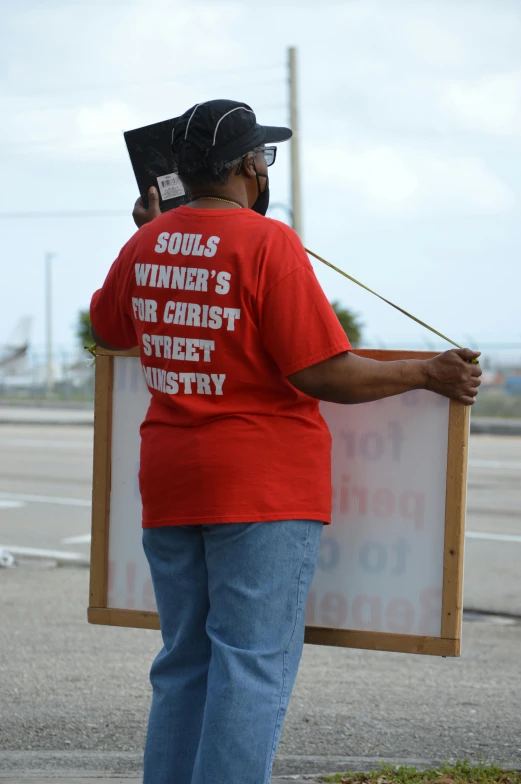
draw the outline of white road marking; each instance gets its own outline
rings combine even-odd
[[[0,499],[0,509],[10,509],[25,507],[25,503],[20,501],[4,499],[6,500]]]
[[[474,460],[469,460],[469,468],[499,469],[501,470],[510,469],[521,469],[521,461],[497,460],[481,460],[478,459]]]
[[[91,508],[91,501],[84,499],[37,495],[2,492],[0,492],[0,500],[43,503],[58,505],[64,505]]]
[[[61,541],[64,544],[76,544],[91,543],[91,534],[89,533],[87,534],[81,535],[63,538]]]
[[[0,508],[14,508],[24,505],[20,502],[46,503],[49,504],[73,506],[87,508],[91,508],[91,501],[84,499],[11,493],[0,492]],[[521,543],[521,535],[516,535],[488,532],[466,531],[466,537],[472,539],[476,539],[492,541],[499,541],[513,543]],[[72,537],[68,537],[61,540],[65,544],[88,543],[91,541],[91,534],[85,534]]]
[[[0,445],[18,447],[25,447],[47,449],[87,449],[92,450],[92,439],[83,441],[77,440],[73,441],[50,439],[6,438],[0,438]]]
[[[89,565],[89,559],[78,553],[23,547],[12,545],[0,545],[0,550],[3,550],[15,556],[20,556],[30,558],[45,558],[57,561],[63,563],[74,563],[80,565]]]
[[[516,535],[484,532],[466,531],[466,537],[471,539],[475,539],[491,541],[495,541],[515,543],[521,543],[521,535]]]

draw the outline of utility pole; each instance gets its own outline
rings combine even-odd
[[[53,388],[53,372],[52,349],[52,270],[51,263],[56,254],[48,251],[45,255],[45,316],[46,338],[46,384],[47,394],[50,395]]]
[[[290,142],[291,150],[291,194],[292,226],[299,236],[303,240],[301,213],[300,161],[299,158],[299,135],[298,112],[297,85],[297,51],[295,47],[290,47],[288,52],[289,56],[289,93],[290,115],[290,127],[293,131],[293,135]]]

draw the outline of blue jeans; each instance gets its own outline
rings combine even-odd
[[[144,760],[144,784],[268,784],[285,714],[302,654],[306,600],[313,579],[323,523],[314,521],[291,520],[274,522],[222,524],[155,528],[143,530],[143,544],[150,566],[159,613],[164,646],[151,667],[153,693]]]

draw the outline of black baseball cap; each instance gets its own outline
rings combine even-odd
[[[256,115],[250,106],[244,103],[223,99],[218,99],[197,104],[175,120],[172,136],[172,145],[174,149],[184,142],[193,144],[206,154],[209,161],[224,163],[239,158],[255,148],[262,145],[285,141],[291,138],[292,132],[289,128],[259,125],[256,120]]]

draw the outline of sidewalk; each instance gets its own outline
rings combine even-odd
[[[142,778],[128,777],[101,778],[67,777],[65,778],[57,777],[53,775],[46,778],[4,778],[0,772],[0,781],[3,784],[49,784],[50,781],[58,781],[62,784],[142,784]],[[272,784],[294,784],[300,782],[308,784],[320,784],[316,780],[312,780],[308,778],[302,778],[298,776],[280,778],[278,777],[272,779]]]
[[[73,777],[60,778],[55,775],[49,775],[49,777],[43,778],[38,777],[36,778],[13,778],[9,777],[5,778],[0,772],[0,781],[3,784],[49,784],[49,782],[59,780],[60,784],[119,784],[142,784],[142,778],[124,778],[120,777],[114,778],[95,778]]]
[[[94,778],[74,777],[58,778],[54,775],[47,778],[5,778],[0,774],[0,781],[3,784],[49,784],[49,782],[59,780],[60,784],[142,784],[142,778],[124,778],[120,777],[110,778]],[[308,778],[303,778],[296,776],[291,777],[277,778],[272,778],[272,784],[293,784],[296,782],[306,782],[306,784],[320,784],[316,780],[312,780]]]
[[[48,784],[52,781],[59,781],[59,784],[142,784],[142,777],[123,777],[119,776],[98,778],[99,777],[67,776],[63,778],[55,774],[44,777],[4,777],[0,771],[0,784]],[[299,784],[322,784],[314,778],[297,776],[276,777],[272,778],[271,784]]]
[[[78,776],[72,776],[61,777],[55,774],[51,774],[47,777],[27,777],[23,778],[15,777],[9,777],[5,778],[0,771],[0,780],[1,784],[49,784],[50,781],[58,781],[62,784],[142,784],[142,777],[122,777],[120,776],[97,778]],[[300,782],[303,784],[321,784],[315,779],[311,779],[308,777],[303,777],[298,776],[280,777],[276,777],[272,778],[272,784],[294,784]]]

